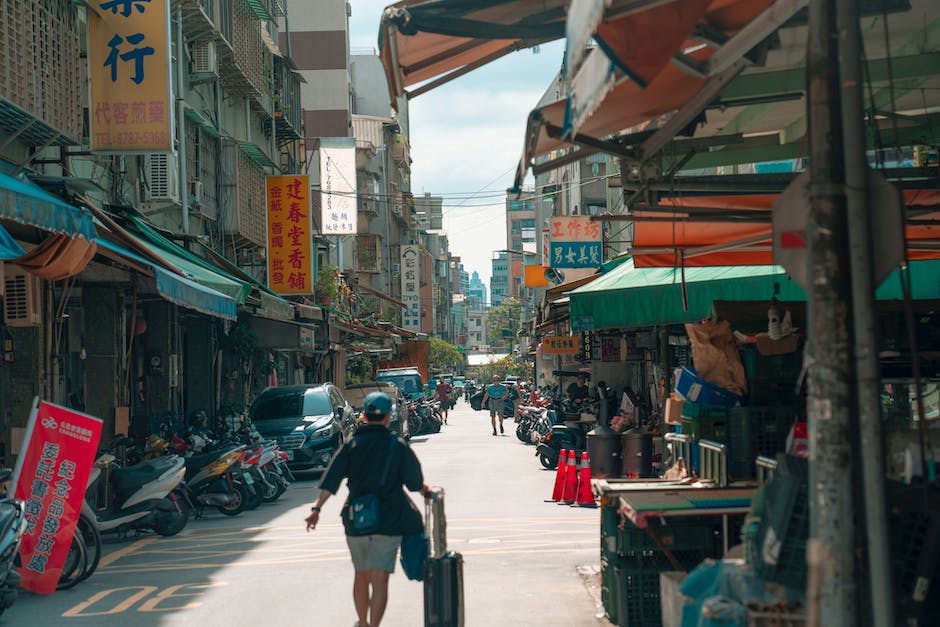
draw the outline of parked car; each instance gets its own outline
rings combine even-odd
[[[250,408],[249,418],[263,437],[277,440],[279,446],[288,456],[288,466],[295,470],[311,470],[325,468],[329,463],[336,449],[356,432],[354,410],[334,384],[307,384],[267,388],[259,395]]]
[[[361,416],[365,397],[372,392],[383,392],[393,399],[392,416],[389,428],[392,432],[397,434],[406,439],[410,437],[408,426],[408,406],[402,393],[394,383],[386,381],[374,381],[347,385],[344,391],[345,397],[354,410],[358,425],[365,421]]]

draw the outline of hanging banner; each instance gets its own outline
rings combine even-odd
[[[320,138],[321,223],[323,235],[344,235],[357,233],[358,206],[357,201],[355,145],[355,138]]]
[[[172,136],[173,110],[171,106],[169,0],[127,1],[94,0],[89,2],[88,21],[88,61],[90,88],[89,116],[91,148],[93,152],[169,152],[173,150]]]
[[[267,287],[278,294],[293,295],[312,294],[314,283],[314,265],[315,259],[312,248],[313,227],[310,200],[310,185],[308,175],[266,176]]]
[[[54,592],[72,542],[89,478],[95,459],[103,423],[97,418],[46,402],[34,406],[29,419],[23,444],[13,475],[13,496],[24,501],[26,527],[19,549],[21,565],[22,588],[41,594],[50,594]]]
[[[549,355],[578,355],[580,350],[580,338],[577,336],[548,336],[543,339],[542,344],[544,354]]]
[[[623,341],[620,335],[609,335],[607,336],[601,336],[601,360],[604,362],[621,362],[622,346]]]
[[[418,245],[406,245],[401,247],[401,286],[402,300],[405,304],[403,315],[402,327],[407,330],[419,332],[421,325],[420,296],[420,250]]]
[[[589,216],[555,216],[550,219],[550,267],[557,268],[591,268],[600,266],[603,262],[600,222],[592,221]]]

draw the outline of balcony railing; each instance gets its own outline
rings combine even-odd
[[[79,144],[82,138],[82,96],[84,71],[82,65],[80,35],[84,27],[79,22],[77,4],[51,0],[4,0],[0,18],[0,128],[24,144],[35,146],[51,144]]]

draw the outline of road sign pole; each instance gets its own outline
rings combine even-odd
[[[852,417],[855,406],[852,337],[851,285],[842,126],[837,61],[839,48],[835,21],[834,0],[811,0],[809,7],[809,32],[807,61],[809,138],[810,142],[810,210],[806,236],[809,251],[808,294],[809,347],[808,408],[810,443],[810,528],[807,548],[809,624],[833,627],[856,625],[857,606],[853,477]]]
[[[867,163],[861,89],[863,82],[859,61],[862,51],[860,43],[859,12],[856,0],[836,0],[840,53],[841,112],[844,129],[843,141],[846,172],[847,213],[849,221],[850,258],[852,285],[855,359],[859,454],[865,462],[861,464],[861,493],[864,499],[865,529],[867,544],[869,597],[864,603],[869,605],[873,625],[888,625],[894,623],[893,602],[892,565],[888,546],[885,477],[880,405],[880,375],[876,344],[873,296],[875,285],[871,251],[875,250],[872,229],[872,186]],[[885,247],[897,250],[897,255],[879,254],[882,259],[896,264],[903,251],[903,230],[898,234],[885,229],[878,234],[887,240],[892,234],[895,241],[885,242]],[[895,214],[894,218],[898,225],[902,224],[901,217]]]

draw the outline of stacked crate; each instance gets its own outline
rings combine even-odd
[[[659,573],[675,569],[672,563],[645,529],[639,529],[628,520],[623,520],[614,507],[605,507],[602,511],[601,555],[602,577],[601,595],[606,615],[611,622],[623,626],[661,625],[661,610],[659,584]],[[690,570],[707,557],[716,555],[719,548],[713,520],[701,519],[671,520],[665,525],[650,520],[650,527],[683,568]]]

